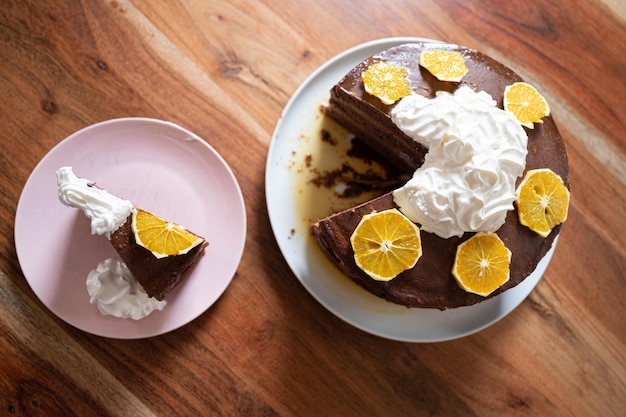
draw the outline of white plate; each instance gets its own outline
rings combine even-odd
[[[23,189],[16,212],[15,233],[16,250],[22,270],[33,291],[52,312],[71,325],[96,335],[124,339],[134,339],[160,335],[190,322],[210,307],[226,289],[238,267],[243,251],[246,233],[246,216],[243,198],[238,184],[231,170],[219,154],[198,136],[172,123],[145,118],[122,118],[95,124],[73,134],[53,148],[34,169]],[[61,205],[57,197],[56,170],[63,166],[72,166],[77,176],[90,179],[106,190],[173,222],[181,224],[207,239],[210,243],[200,261],[190,269],[179,285],[166,297],[167,303],[163,311],[156,311],[144,319],[137,321],[100,315],[96,305],[90,304],[85,281],[88,273],[106,258],[118,256],[105,237],[91,235],[89,221],[81,211]]]
[[[327,101],[330,88],[340,80],[350,69],[366,58],[393,46],[413,42],[439,42],[420,38],[392,38],[374,41],[357,46],[338,55],[316,70],[297,90],[285,108],[275,129],[268,155],[266,170],[266,197],[271,225],[281,251],[293,272],[310,294],[335,315],[356,327],[373,334],[395,340],[415,342],[433,342],[449,340],[472,334],[494,323],[508,314],[524,300],[541,278],[553,254],[556,242],[531,275],[516,287],[500,295],[476,305],[443,311],[428,309],[410,309],[387,302],[367,292],[346,277],[325,257],[309,232],[306,216],[302,214],[303,200],[315,204],[326,204],[313,194],[319,192],[315,186],[307,184],[298,178],[304,168],[299,159],[311,147],[311,141],[319,141],[320,117],[319,106]]]

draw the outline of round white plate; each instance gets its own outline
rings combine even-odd
[[[417,38],[389,38],[361,44],[338,55],[320,67],[300,86],[288,103],[275,129],[266,164],[266,197],[271,225],[281,251],[293,272],[310,294],[335,315],[358,328],[376,335],[395,340],[415,342],[433,342],[449,340],[472,334],[494,323],[508,314],[524,300],[541,278],[553,254],[556,243],[529,277],[516,287],[500,295],[476,305],[443,311],[428,309],[410,309],[387,302],[369,293],[344,276],[324,255],[309,232],[307,225],[302,225],[302,200],[308,199],[315,204],[325,204],[306,194],[316,192],[314,185],[305,185],[296,178],[302,167],[298,167],[295,156],[302,155],[311,140],[319,140],[319,132],[314,139],[306,140],[317,133],[311,131],[311,126],[316,126],[319,131],[320,105],[327,101],[329,91],[349,70],[368,57],[393,46],[411,42],[438,42],[433,40]]]
[[[22,192],[17,208],[15,224],[15,238],[17,254],[23,273],[34,292],[51,311],[66,322],[89,333],[112,338],[135,339],[160,335],[184,325],[194,319],[210,307],[226,289],[238,267],[243,251],[246,233],[246,214],[241,190],[229,166],[215,150],[195,134],[170,122],[143,118],[122,118],[99,123],[80,130],[59,143],[43,158],[31,174]],[[182,225],[210,241],[204,255],[188,272],[181,282],[166,298],[167,306],[138,321],[101,315],[96,305],[90,304],[85,281],[88,273],[104,259],[117,256],[106,237],[90,234],[90,222],[80,210],[67,207],[60,203],[57,196],[56,170],[63,166],[72,166],[76,175],[96,182],[100,187],[168,220]]]

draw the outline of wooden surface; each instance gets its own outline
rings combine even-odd
[[[516,416],[626,416],[626,79],[626,12],[621,0],[572,0],[565,5],[537,0],[461,2],[451,0],[274,2],[268,1],[17,1],[7,0],[0,9],[0,119],[2,150],[0,157],[0,416],[175,415],[204,416]],[[264,169],[272,131],[288,99],[309,74],[334,55],[363,42],[393,36],[415,36],[439,39],[476,48],[509,64],[546,95],[569,152],[572,188],[570,213],[552,263],[534,291],[512,314],[487,329],[463,339],[431,344],[402,343],[373,336],[343,322],[314,300],[290,271],[273,237],[265,204]],[[35,296],[21,272],[13,240],[16,204],[29,174],[45,154],[69,134],[98,121],[127,116],[145,116],[176,122],[206,139],[228,161],[240,183],[247,206],[248,232],[245,250],[238,272],[222,298],[198,319],[176,331],[146,340],[122,341],[93,336],[69,326],[50,312]]]

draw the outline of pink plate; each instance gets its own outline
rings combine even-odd
[[[172,123],[146,118],[122,118],[99,123],[80,130],[57,145],[41,160],[28,179],[18,203],[15,224],[15,239],[18,258],[24,275],[37,296],[57,316],[71,325],[90,333],[111,338],[134,339],[156,336],[183,326],[207,310],[223,293],[234,275],[241,259],[246,238],[246,212],[240,188],[230,168],[218,153],[198,136]],[[72,165],[75,175],[96,181],[100,187],[164,218],[183,225],[210,241],[205,254],[167,298],[167,307],[139,321],[102,316],[95,305],[90,304],[85,282],[88,273],[100,262],[117,255],[104,236],[91,236],[89,221],[81,211],[62,205],[57,198],[56,169]]]

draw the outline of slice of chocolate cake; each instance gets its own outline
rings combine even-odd
[[[137,208],[130,202],[115,196],[96,186],[95,182],[75,176],[71,167],[62,167],[57,172],[57,178],[59,201],[68,206],[81,209],[91,221],[91,233],[106,236],[113,247],[135,278],[143,288],[148,296],[161,300],[178,285],[187,270],[201,258],[208,243],[205,239],[177,225],[168,223],[149,213]],[[172,253],[163,250],[157,251],[152,246],[137,241],[136,213],[139,211],[146,214],[151,222],[148,226],[157,231],[151,235],[177,233],[186,237],[189,243],[183,248]]]
[[[389,49],[367,59],[352,69],[332,90],[326,113],[406,173],[415,173],[423,166],[437,164],[448,166],[448,162],[434,161],[436,151],[429,155],[429,148],[418,139],[410,137],[392,120],[392,113],[402,100],[389,105],[366,91],[361,74],[377,62],[393,63],[407,70],[407,78],[413,94],[430,100],[439,96],[452,97],[464,89],[480,95],[479,102],[488,94],[498,109],[502,109],[505,87],[522,80],[516,73],[497,61],[477,51],[458,46],[442,44],[406,44]],[[410,307],[446,309],[475,304],[516,286],[527,277],[550,248],[561,227],[557,225],[545,239],[519,223],[516,206],[511,198],[504,203],[511,208],[501,212],[502,223],[495,231],[512,253],[509,281],[486,297],[467,292],[460,288],[451,272],[458,245],[473,236],[480,228],[472,229],[461,222],[461,233],[453,231],[443,237],[437,229],[447,219],[435,217],[429,226],[413,219],[421,228],[423,255],[414,267],[385,282],[374,280],[356,266],[350,238],[363,215],[406,204],[409,198],[397,191],[382,196],[374,200],[317,221],[311,227],[313,235],[324,252],[348,277],[370,292],[392,302]],[[532,129],[517,127],[517,134],[524,133],[525,153],[513,172],[511,187],[517,186],[522,181],[523,173],[533,169],[548,168],[560,176],[569,189],[568,162],[563,141],[551,116],[547,116]],[[459,82],[440,81],[418,63],[422,51],[435,48],[455,51],[462,54],[468,71]],[[476,183],[469,186],[482,187],[489,194],[491,177],[500,175],[500,166],[511,171],[508,161],[496,161],[500,164],[484,175],[479,172]],[[460,200],[449,204],[454,213],[464,212],[464,216],[472,215],[473,205]],[[444,190],[451,188],[456,180],[434,177],[434,186]],[[420,127],[421,131],[440,128],[438,117],[435,113],[432,123]],[[419,183],[406,193],[413,194],[421,192]],[[501,136],[500,126],[486,128],[486,134],[494,130]],[[496,150],[502,154],[501,160],[508,159],[508,151]],[[495,118],[497,124],[510,123],[505,119]],[[492,161],[485,159],[482,164],[488,167]],[[492,147],[499,148],[497,139]],[[458,134],[455,129],[450,136]],[[443,139],[441,147],[447,144]]]
[[[149,297],[154,297],[159,300],[163,300],[168,293],[178,285],[188,268],[195,264],[204,253],[205,248],[208,244],[205,240],[185,253],[158,258],[149,250],[138,244],[132,229],[130,216],[126,222],[111,235],[110,243]]]

